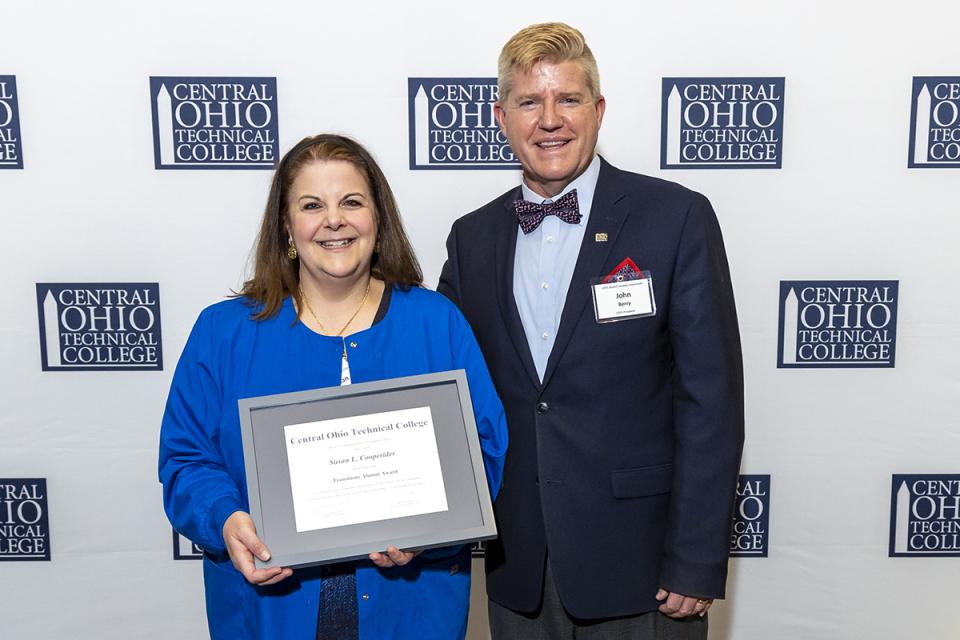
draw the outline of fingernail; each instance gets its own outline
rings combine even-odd
[[[260,556],[261,560],[265,561],[269,560],[271,556],[268,552],[264,551]]]

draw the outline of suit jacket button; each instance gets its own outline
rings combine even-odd
[[[546,414],[549,410],[549,405],[545,402],[539,402],[536,407],[536,412],[538,415],[542,415]]]

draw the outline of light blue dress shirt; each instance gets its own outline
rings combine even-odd
[[[524,200],[536,203],[554,201],[576,188],[581,221],[577,224],[566,223],[554,215],[547,216],[538,228],[529,234],[525,234],[518,227],[514,268],[513,291],[520,317],[538,375],[542,382],[548,360],[553,347],[562,312],[583,239],[599,174],[600,160],[596,155],[587,169],[554,198],[544,198],[529,188],[525,182],[521,186]]]

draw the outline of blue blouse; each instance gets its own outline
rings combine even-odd
[[[174,375],[162,423],[160,439],[159,474],[163,487],[165,510],[174,527],[205,550],[203,563],[208,623],[212,639],[315,638],[320,590],[320,567],[297,569],[290,578],[270,587],[251,586],[232,565],[226,553],[222,533],[223,522],[235,511],[248,509],[237,399],[340,385],[342,338],[318,335],[297,320],[292,301],[288,298],[275,318],[253,321],[247,299],[233,299],[210,306],[201,313],[187,342]],[[346,337],[353,383],[459,369],[466,370],[491,496],[499,490],[507,444],[506,418],[472,331],[460,312],[443,296],[419,287],[403,291],[394,287],[386,316],[372,327]],[[404,567],[381,569],[364,559],[355,563],[360,638],[460,639],[465,635],[470,584],[470,550],[463,546],[426,551]]]

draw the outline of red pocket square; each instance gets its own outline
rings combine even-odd
[[[626,281],[640,279],[642,275],[640,270],[634,262],[628,257],[618,264],[612,272],[603,278],[602,282],[607,283],[614,281]]]

